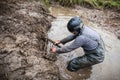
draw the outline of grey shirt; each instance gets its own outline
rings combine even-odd
[[[97,32],[86,26],[84,26],[80,34],[78,35],[71,35],[61,40],[61,43],[65,44],[66,43],[71,41],[74,40],[69,46],[66,46],[61,48],[57,48],[56,52],[59,53],[66,53],[76,49],[80,47],[81,47],[85,50],[92,50],[96,48],[97,47],[100,40],[100,36]]]

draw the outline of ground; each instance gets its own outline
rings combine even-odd
[[[59,8],[53,7],[55,8],[49,8],[53,10],[51,10],[51,14],[49,14],[47,10],[41,2],[29,0],[16,0],[5,0],[1,0],[0,5],[0,72],[0,79],[3,80],[61,80],[82,80],[86,79],[91,80],[119,80],[120,69],[119,64],[120,64],[119,59],[120,45],[119,47],[120,41],[117,39],[120,39],[120,14],[117,12],[113,12],[109,10],[105,11],[93,9],[83,8],[85,7],[76,6],[74,9],[61,7]],[[81,51],[83,50],[72,52],[67,55],[60,55],[57,57],[58,59],[55,63],[44,58],[43,57],[43,56],[51,52],[47,51],[48,40],[44,37],[47,37],[47,32],[49,28],[51,25],[51,20],[54,15],[58,18],[53,21],[52,25],[51,32],[52,35],[49,35],[50,38],[54,40],[61,39],[68,35],[69,34],[66,29],[66,24],[71,17],[75,16],[79,16],[83,19],[84,23],[90,26],[101,34],[105,42],[106,48],[106,54],[105,61],[102,63],[97,65],[90,68],[84,69],[74,73],[72,73],[66,70],[66,61],[68,61],[74,57],[81,55],[83,55],[82,52],[77,54],[73,54]]]
[[[46,54],[47,46],[47,39],[44,38],[47,37],[47,31],[51,25],[51,23],[52,17],[48,15],[48,11],[40,1],[34,1],[18,0],[20,1],[12,0],[2,0],[0,3],[0,80],[59,80],[59,71],[57,67],[54,63],[43,58],[43,54],[44,56]]]

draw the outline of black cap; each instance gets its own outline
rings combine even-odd
[[[74,17],[72,18],[71,18],[67,25],[67,27],[70,32],[79,31],[80,31],[80,25],[83,24],[80,18],[78,17]]]

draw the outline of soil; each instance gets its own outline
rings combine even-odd
[[[52,17],[49,15],[47,10],[40,1],[33,1],[27,0],[29,1],[23,0],[1,0],[0,3],[0,80],[59,80],[59,71],[57,67],[54,62],[48,60],[43,58],[43,55],[46,55],[47,50],[47,46],[48,40],[44,37],[47,37],[47,32],[51,25],[51,23]]]

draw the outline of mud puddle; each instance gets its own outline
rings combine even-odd
[[[120,80],[120,75],[119,77],[120,71],[120,63],[119,59],[120,55],[120,41],[114,34],[109,31],[103,29],[101,25],[101,27],[98,27],[100,24],[96,22],[91,21],[87,18],[84,17],[84,15],[83,13],[82,16],[83,16],[82,19],[86,25],[91,26],[92,26],[91,28],[95,30],[99,33],[100,33],[105,43],[106,47],[105,59],[104,62],[93,66],[89,68],[82,69],[76,72],[70,72],[66,70],[67,62],[72,59],[78,56],[82,56],[84,54],[82,49],[80,48],[74,51],[64,54],[62,54],[58,56],[57,55],[58,59],[56,62],[56,64],[59,68],[61,77],[62,77],[62,80]],[[55,7],[51,7],[51,14],[57,17],[52,23],[52,27],[48,33],[49,38],[51,38],[53,40],[60,40],[69,35],[70,35],[66,28],[67,23],[70,18],[77,15],[77,16],[81,16],[81,15],[81,14],[77,12],[74,10],[68,9],[70,8],[57,7],[53,6]],[[83,9],[83,10],[81,9],[83,12],[87,12]],[[69,45],[71,43],[69,43],[65,45]],[[90,16],[86,14],[85,14],[85,15]]]

